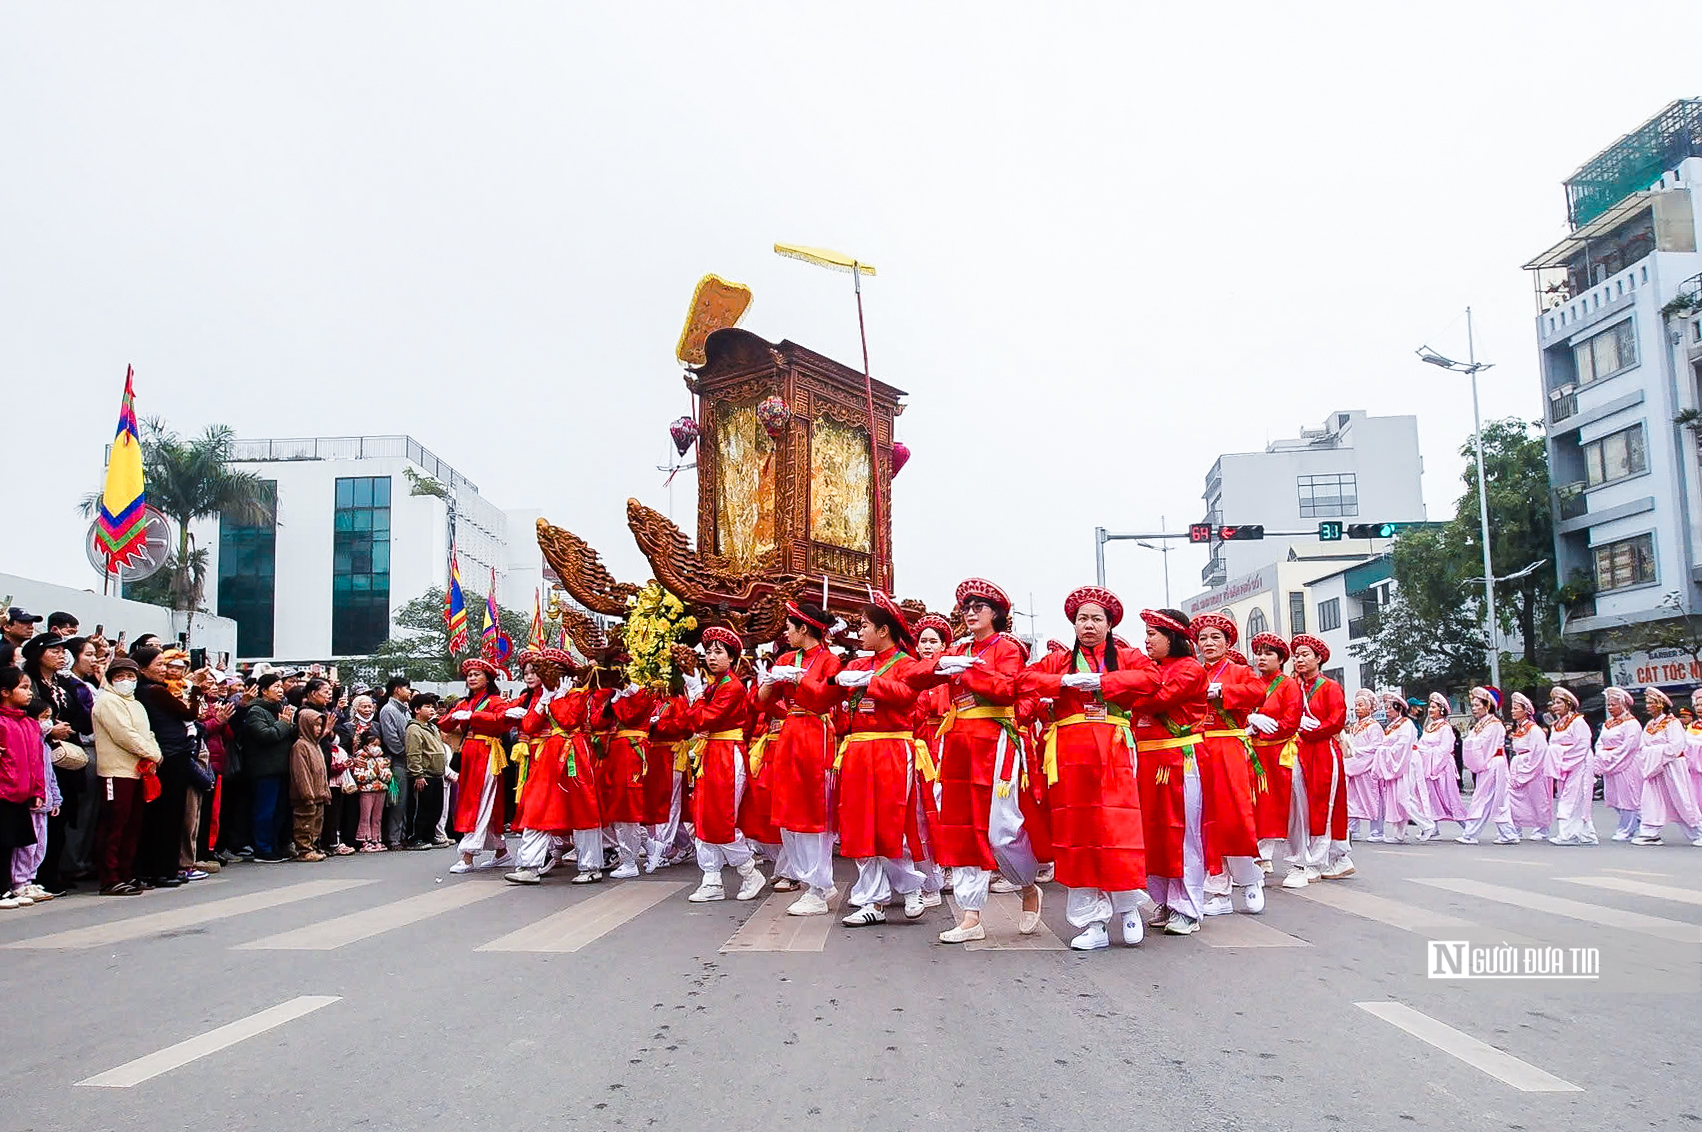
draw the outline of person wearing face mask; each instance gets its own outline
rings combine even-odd
[[[1118,916],[1124,946],[1137,946],[1144,937],[1140,893],[1148,886],[1141,808],[1129,711],[1135,676],[1154,666],[1144,654],[1117,642],[1111,633],[1125,613],[1119,597],[1098,586],[1082,586],[1065,597],[1064,613],[1075,624],[1076,640],[1072,649],[1053,651],[1023,671],[1017,688],[1052,700],[1054,721],[1046,730],[1041,768],[1047,782],[1056,879],[1068,888],[1066,919],[1081,932],[1071,942],[1072,949],[1088,951],[1109,947],[1108,922]]]
[[[1019,933],[1032,935],[1040,930],[1043,895],[1036,881],[1039,865],[1023,822],[1018,794],[1025,751],[1016,723],[1017,683],[1027,656],[1025,647],[1008,633],[1010,600],[1003,590],[986,579],[970,578],[959,584],[954,596],[971,638],[928,662],[915,664],[907,680],[919,692],[945,686],[950,706],[940,728],[939,770],[940,796],[935,850],[938,863],[953,868],[952,885],[963,919],[938,937],[944,943],[962,943],[985,939],[981,918],[995,870],[1022,892]]]
[[[108,666],[105,686],[97,693],[92,715],[101,805],[97,826],[97,866],[102,895],[138,895],[144,890],[132,880],[147,794],[159,792],[156,771],[162,756],[148,721],[146,710],[135,698],[139,672],[135,661],[115,658]]]

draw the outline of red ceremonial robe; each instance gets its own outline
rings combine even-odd
[[[950,655],[974,655],[983,662],[951,678],[936,672],[937,663],[919,662],[907,681],[920,690],[944,685],[950,697],[950,709],[942,725],[938,764],[941,787],[939,815],[935,828],[935,862],[945,867],[998,868],[987,834],[994,788],[995,762],[1002,742],[1006,747],[1001,779],[1015,790],[1025,753],[1015,727],[1016,681],[1024,662],[1025,648],[1008,634],[998,633],[986,639],[953,646]]]
[[[1020,691],[1016,707],[1016,725],[1024,740],[1025,756],[1019,801],[1024,831],[1028,835],[1033,853],[1039,862],[1053,861],[1055,856],[1051,831],[1051,813],[1048,798],[1049,785],[1041,764],[1044,748],[1044,736],[1054,717],[1050,705],[1033,691]]]
[[[1205,859],[1208,874],[1222,873],[1224,856],[1258,857],[1254,809],[1255,775],[1252,764],[1253,752],[1246,728],[1246,716],[1264,702],[1264,684],[1251,669],[1223,658],[1207,670],[1207,685],[1220,684],[1221,700],[1215,705],[1208,700],[1204,738],[1204,749],[1200,763],[1202,798],[1202,843],[1211,847]]]
[[[683,708],[682,721],[701,737],[693,742],[697,755],[691,815],[696,837],[709,844],[724,845],[732,843],[737,833],[739,804],[738,781],[745,756],[744,728],[751,711],[744,684],[728,672],[710,679],[698,701]]]
[[[847,858],[901,858],[905,853],[916,761],[913,722],[917,691],[904,680],[915,660],[891,647],[879,655],[853,658],[844,668],[877,673],[865,689],[851,688],[838,714],[841,738],[837,755],[839,852]]]
[[[758,698],[756,689],[753,685],[746,692],[749,715],[746,727],[746,785],[738,816],[738,827],[748,840],[772,846],[781,843],[780,834],[772,815],[774,773],[769,750],[784,721],[784,702],[778,698],[766,704]],[[772,712],[771,708],[780,708],[778,715]]]
[[[1120,892],[1145,888],[1147,877],[1140,793],[1126,708],[1134,698],[1135,676],[1154,667],[1146,654],[1125,646],[1116,648],[1117,670],[1106,672],[1104,644],[1076,652],[1052,652],[1022,673],[1018,683],[1019,690],[1051,698],[1054,721],[1045,734],[1040,773],[1047,785],[1052,849],[1058,883],[1071,887]],[[1061,676],[1076,671],[1101,672],[1099,694],[1062,686]]]
[[[1342,687],[1335,681],[1319,674],[1304,691],[1305,712],[1318,721],[1320,726],[1310,731],[1299,731],[1299,757],[1307,795],[1309,836],[1329,836],[1337,840],[1347,839],[1346,782],[1338,736],[1346,724],[1346,703]]]
[[[603,791],[603,816],[605,824],[620,822],[639,823],[645,821],[645,781],[648,759],[649,722],[657,701],[655,694],[647,688],[617,697],[611,696],[605,704],[599,726],[613,726],[614,732],[607,737],[601,771]],[[671,767],[669,789],[671,794]]]
[[[935,829],[938,817],[936,790],[940,752],[940,729],[949,704],[946,686],[940,685],[918,693],[913,709],[914,735],[924,746],[926,757],[918,754],[915,776],[915,788],[921,803],[922,820],[926,822],[926,830],[920,829],[912,806],[906,829],[913,857],[917,857],[917,848],[925,842],[929,847],[930,859],[937,843]]]
[[[505,713],[510,704],[487,688],[478,698],[465,701],[456,711],[471,710],[471,718],[467,721],[444,725],[444,729],[464,735],[461,749],[457,799],[453,819],[455,829],[463,834],[471,832],[477,824],[485,778],[490,774],[493,751],[501,757],[495,772],[499,778],[506,759],[501,740],[510,725]],[[503,805],[500,796],[496,801],[491,820],[498,828],[492,832],[500,833]]]
[[[515,829],[543,831],[562,835],[577,829],[598,829],[602,823],[592,755],[582,727],[586,693],[582,690],[562,690],[540,713],[534,700],[520,726],[530,745],[531,755],[514,823]]]
[[[785,705],[782,726],[769,743],[765,758],[772,763],[772,819],[777,828],[797,833],[823,833],[829,831],[828,773],[834,758],[834,733],[830,715],[845,691],[832,681],[842,666],[837,656],[823,646],[803,652],[789,652],[778,657],[776,664],[802,667],[807,671],[798,684],[774,683],[761,690],[772,713],[781,704]]]
[[[1252,742],[1265,778],[1265,788],[1255,792],[1255,831],[1259,839],[1283,840],[1288,836],[1292,791],[1292,764],[1295,760],[1294,753],[1284,756],[1284,751],[1295,737],[1302,712],[1301,686],[1294,677],[1278,672],[1265,687],[1263,701],[1257,711],[1276,721],[1278,730],[1268,735],[1254,735]]]
[[[1136,720],[1135,726],[1140,794],[1147,870],[1153,876],[1179,878],[1184,875],[1184,845],[1186,829],[1185,764],[1191,750],[1197,766],[1203,744],[1195,733],[1203,728],[1206,711],[1204,670],[1193,657],[1167,657],[1133,674],[1132,696],[1126,703]],[[1202,850],[1210,856],[1202,821]]]

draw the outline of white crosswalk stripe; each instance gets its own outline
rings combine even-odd
[[[989,896],[981,915],[981,922],[985,932],[985,939],[962,944],[963,948],[970,951],[993,950],[1036,950],[1043,951],[1068,950],[1068,946],[1043,922],[1037,932],[1026,936],[1020,934],[1021,894],[995,894]],[[961,911],[953,898],[949,905],[961,916]]]
[[[1626,910],[1463,878],[1413,878],[1416,883],[1452,892],[1609,927],[1624,929],[1662,939],[1684,943],[1702,943],[1702,926]]]
[[[11,942],[6,947],[16,949],[85,948],[103,946],[255,912],[375,883],[371,880],[354,879],[336,880],[327,879],[309,881],[115,920],[104,923]]]
[[[476,948],[481,952],[571,953],[579,951],[687,887],[685,882],[653,882],[621,884]]]
[[[837,923],[836,917],[843,898],[843,892],[836,892],[829,904],[828,915],[795,917],[787,914],[786,910],[799,896],[798,892],[774,893],[763,901],[755,912],[719,949],[720,953],[775,951],[822,951],[832,927]]]
[[[1250,915],[1232,914],[1208,918],[1202,925],[1199,936],[1208,946],[1216,948],[1267,947],[1311,947],[1309,942],[1281,931]]]
[[[237,950],[332,950],[512,891],[508,886],[489,883],[462,883],[390,902],[239,945]]]
[[[1365,892],[1340,884],[1326,882],[1307,885],[1304,889],[1295,890],[1295,894],[1317,903],[1408,931],[1418,932],[1432,928],[1463,928],[1472,926],[1467,921],[1457,916]]]
[[[129,1088],[320,1009],[340,1000],[340,996],[300,996],[295,998],[78,1082],[79,1086],[114,1088]]]
[[[1686,888],[1618,877],[1593,876],[1556,877],[1563,882],[1634,895],[1668,900],[1702,907],[1702,890]]]
[[[1399,1002],[1381,1001],[1355,1003],[1359,1008],[1395,1026],[1426,1043],[1521,1091],[1528,1092],[1582,1092],[1581,1088],[1482,1041]]]

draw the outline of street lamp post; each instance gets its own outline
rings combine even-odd
[[[1114,540],[1130,540],[1145,548],[1161,551],[1164,557],[1165,605],[1170,606],[1170,582],[1168,570],[1168,554],[1171,549],[1168,544],[1155,546],[1150,540],[1164,540],[1187,537],[1186,532],[1169,532],[1162,529],[1167,525],[1161,515],[1161,531],[1156,533],[1109,533],[1105,527],[1095,527],[1095,551],[1097,584],[1102,588],[1106,588],[1106,572],[1104,554],[1105,543]]]
[[[1468,306],[1465,310],[1468,336],[1468,363],[1459,363],[1447,358],[1423,345],[1416,351],[1421,360],[1447,370],[1467,374],[1471,380],[1474,422],[1474,445],[1476,457],[1486,606],[1486,636],[1492,685],[1500,688],[1499,651],[1496,639],[1495,584],[1490,543],[1490,530],[1477,377],[1478,372],[1492,367],[1492,363],[1476,363],[1471,310]]]
[[[1171,547],[1166,543],[1155,545],[1151,542],[1143,540],[1136,540],[1136,545],[1148,549],[1159,551],[1163,556],[1163,563],[1165,604],[1167,608],[1171,607],[1170,588],[1170,579],[1168,569],[1168,555],[1171,551]],[[1163,531],[1167,526],[1165,517],[1161,515],[1160,527]]]

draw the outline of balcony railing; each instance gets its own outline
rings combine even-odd
[[[1562,521],[1580,517],[1588,513],[1588,502],[1584,493],[1585,481],[1556,486],[1555,514],[1557,519]]]
[[[1220,557],[1214,557],[1208,561],[1201,573],[1202,584],[1211,587],[1223,584],[1227,579],[1227,565],[1226,560]]]
[[[1364,613],[1361,617],[1349,619],[1348,624],[1348,635],[1350,640],[1359,640],[1375,634],[1378,630],[1380,617],[1376,611]]]

